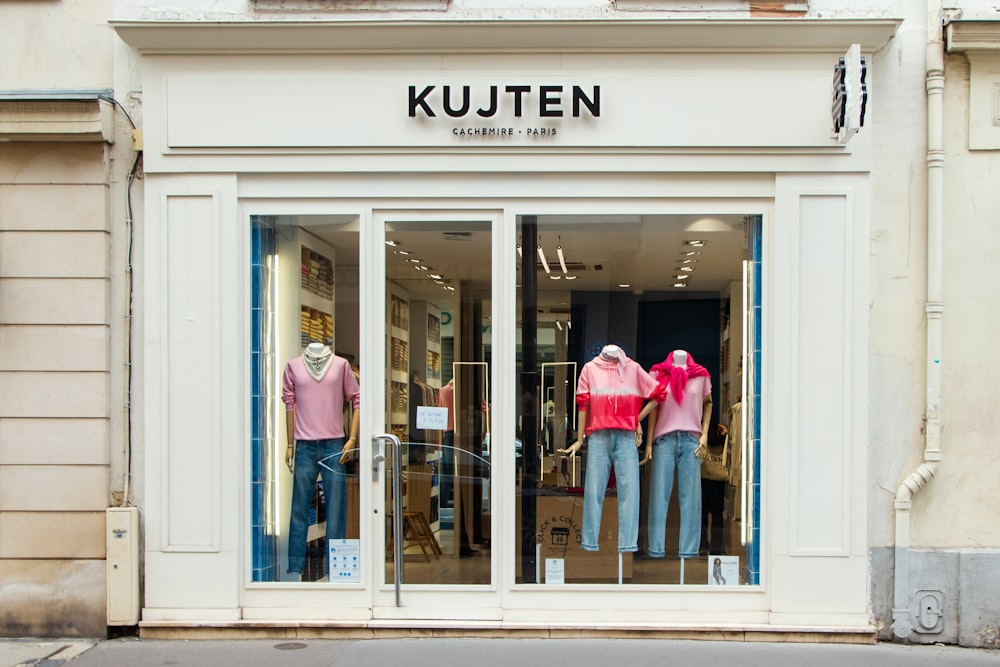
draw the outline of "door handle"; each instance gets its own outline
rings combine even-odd
[[[385,461],[384,445],[385,439],[382,437],[376,436],[372,438],[372,449],[373,453],[372,460],[372,480],[377,482],[379,478],[380,465]]]

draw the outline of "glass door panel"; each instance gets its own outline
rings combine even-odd
[[[394,503],[392,483],[383,484],[385,496],[385,582],[394,584],[398,571],[402,585],[482,585],[491,583],[491,494],[490,409],[491,341],[489,315],[491,308],[491,221],[395,220],[386,223],[386,395],[385,431],[400,439],[401,503]],[[402,508],[402,563],[396,568],[393,522],[400,504]],[[392,447],[386,447],[386,476],[393,470]]]

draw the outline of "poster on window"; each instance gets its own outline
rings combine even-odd
[[[330,539],[328,543],[329,582],[360,583],[360,539]]]
[[[739,556],[709,555],[708,558],[709,565],[708,572],[708,585],[718,586],[735,585],[739,584]]]

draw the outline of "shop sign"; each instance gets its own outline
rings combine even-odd
[[[457,137],[497,138],[518,137],[556,137],[560,128],[553,121],[566,117],[579,118],[599,118],[601,114],[601,86],[596,84],[589,87],[580,86],[515,84],[485,86],[421,84],[408,86],[408,118],[448,118],[466,122],[452,126],[451,131]]]

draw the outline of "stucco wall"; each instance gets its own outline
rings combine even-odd
[[[15,0],[3,3],[0,24],[0,61],[3,73],[0,83],[1,90],[89,88],[109,88],[113,71],[113,32],[107,23],[113,4],[112,0],[61,0],[57,2],[38,2]]]

